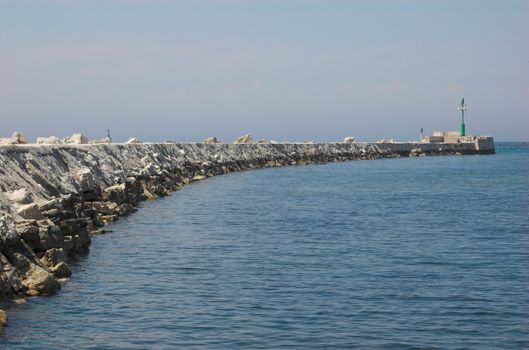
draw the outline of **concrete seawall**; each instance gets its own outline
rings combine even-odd
[[[87,250],[92,236],[104,233],[104,225],[134,211],[139,201],[168,195],[188,183],[216,175],[248,169],[340,161],[438,155],[490,154],[495,152],[493,143],[475,143],[452,144],[394,143],[305,143],[265,144],[208,144],[160,143],[80,145],[24,145],[0,146],[0,300],[15,300],[22,303],[21,297],[52,294],[60,288],[60,282],[71,275],[67,257]]]

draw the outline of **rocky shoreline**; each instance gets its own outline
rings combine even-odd
[[[494,153],[494,147],[481,147],[477,144],[367,143],[263,143],[259,144],[183,143],[152,143],[56,145],[0,145],[0,298],[5,308],[18,303],[23,303],[26,296],[49,295],[60,289],[61,283],[71,275],[68,258],[88,250],[92,236],[105,233],[104,225],[133,212],[140,201],[169,195],[186,184],[213,176],[250,169],[354,160],[440,155],[485,154]],[[6,323],[7,315],[0,309],[0,327]]]

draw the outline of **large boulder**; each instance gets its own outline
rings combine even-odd
[[[71,236],[72,246],[71,252],[83,252],[87,250],[89,248],[91,240],[87,230],[85,226]],[[66,249],[66,238],[64,241],[65,247],[65,251]]]
[[[35,220],[29,220],[25,221],[18,221],[16,227],[17,231],[26,244],[34,250],[36,250],[41,247],[40,237],[39,232],[39,228]]]
[[[24,288],[20,279],[20,276],[17,270],[12,266],[7,258],[0,252],[0,301],[7,297],[11,297],[23,293]]]
[[[113,202],[94,202],[92,203],[91,203],[94,210],[98,213],[104,215],[113,215],[117,209],[119,205]]]
[[[64,236],[61,228],[48,220],[39,221],[39,237],[41,249],[43,251],[54,248],[62,248],[64,245]]]
[[[56,248],[62,248],[64,245],[64,238],[62,229],[48,220],[20,220],[16,222],[16,229],[23,240],[35,253],[44,252],[49,249]]]
[[[71,276],[72,272],[69,266],[64,262],[60,262],[60,263],[52,267],[50,267],[50,270],[56,278],[67,278]]]
[[[409,154],[411,157],[418,156],[425,156],[425,155],[424,151],[420,148],[413,148],[415,149],[411,149]]]
[[[80,133],[74,133],[73,135],[66,137],[63,140],[64,143],[69,144],[87,144],[88,142],[88,138]]]
[[[208,144],[213,144],[222,143],[215,137],[211,137],[207,138],[207,139],[203,141],[203,143]]]
[[[10,139],[9,144],[27,144],[28,142],[26,137],[21,133],[17,131],[13,133]]]
[[[235,140],[234,144],[249,144],[253,143],[253,140],[250,134],[246,134],[246,135],[240,137]]]
[[[38,145],[39,144],[62,144],[62,142],[58,137],[54,136],[49,136],[51,137],[38,137],[36,140]]]
[[[16,206],[16,214],[24,219],[31,220],[37,220],[42,219],[44,218],[41,213],[40,209],[36,203],[32,203],[28,204],[24,204]]]
[[[16,253],[15,252],[16,264],[17,269],[22,272],[22,285],[27,289],[26,294],[31,296],[40,295],[50,295],[55,293],[60,287],[59,283],[51,272],[40,266],[32,263],[23,255]]]
[[[6,198],[0,192],[0,301],[7,297],[24,294],[27,290],[22,280],[28,278],[27,274],[32,265],[42,265],[36,256],[32,249],[22,240],[20,235],[15,229],[10,207]]]
[[[142,142],[137,138],[133,137],[131,139],[130,137],[128,141],[126,141],[126,144],[138,144]]]
[[[105,137],[105,138],[96,139],[89,142],[91,144],[109,144],[111,143],[111,139],[109,137]]]
[[[52,248],[52,249],[47,250],[43,257],[40,259],[42,263],[46,265],[55,276],[55,277],[60,278],[71,277],[71,270],[67,264],[67,259],[63,249]]]
[[[6,196],[12,204],[29,204],[33,202],[32,194],[28,192],[26,188],[21,188],[21,189],[6,193]]]
[[[83,191],[85,191],[89,190],[93,188],[95,184],[93,176],[90,169],[88,168],[82,168],[77,171],[76,176],[77,179]]]
[[[44,255],[40,258],[40,261],[47,266],[50,267],[57,265],[62,262],[66,262],[67,261],[66,254],[65,254],[63,249],[61,248],[51,248],[46,251]]]
[[[102,192],[102,196],[104,201],[108,201],[113,202],[119,205],[120,204],[125,203],[127,200],[126,184],[121,184],[115,185],[107,188]]]

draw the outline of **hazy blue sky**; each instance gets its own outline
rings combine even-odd
[[[31,137],[52,135],[63,136],[80,130],[92,138],[104,136],[108,127],[116,140],[136,136],[144,140],[164,140],[199,141],[212,134],[226,141],[249,132],[256,138],[283,140],[338,140],[350,135],[362,140],[393,138],[401,140],[417,139],[420,126],[427,131],[457,129],[459,124],[458,103],[463,96],[468,104],[467,133],[493,134],[497,140],[529,140],[529,1],[525,0],[379,0],[68,0],[0,0],[0,136],[8,136],[13,130],[19,130]]]

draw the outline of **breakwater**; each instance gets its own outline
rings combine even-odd
[[[104,224],[134,211],[139,201],[167,195],[188,183],[216,175],[248,169],[338,161],[436,155],[494,153],[494,147],[475,143],[449,144],[387,143],[325,143],[303,144],[165,144],[35,145],[0,146],[0,292],[4,300],[27,296],[53,294],[59,288],[61,279],[69,277],[68,256],[88,250],[91,236],[104,233]]]

